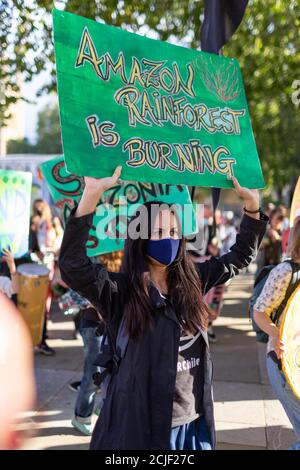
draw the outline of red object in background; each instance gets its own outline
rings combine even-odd
[[[282,251],[283,253],[287,253],[289,241],[290,233],[290,227],[283,232],[282,239]]]
[[[37,176],[38,180],[43,181],[44,179],[42,172],[39,166],[37,169]]]

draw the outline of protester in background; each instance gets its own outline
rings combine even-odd
[[[2,256],[0,259],[0,292],[4,294],[9,298],[13,298],[13,299],[16,304],[16,300],[14,297],[18,292],[18,279],[17,275],[16,266],[13,254],[10,248],[2,250]]]
[[[215,226],[213,226],[213,228],[209,242],[210,245],[212,238],[216,239],[218,243],[218,247],[220,250],[221,244],[221,233],[223,233],[225,229],[222,214],[220,209],[216,209],[215,212]],[[209,255],[209,249],[206,254]]]
[[[97,258],[97,262],[99,262],[104,265],[107,270],[111,272],[119,272],[121,268],[124,252],[123,250],[118,250],[107,254],[101,255]]]
[[[38,242],[37,231],[38,233],[38,228],[39,216],[35,215],[32,215],[30,219],[29,241],[29,255],[33,254],[37,261],[42,261],[43,259],[43,254],[40,249]]]
[[[282,228],[283,231],[289,228],[290,224],[290,211],[286,206],[282,205],[280,205],[279,208],[278,208],[281,213],[283,217]]]
[[[25,435],[16,429],[16,422],[20,417],[20,413],[28,412],[33,407],[35,395],[35,389],[33,368],[32,347],[31,338],[28,329],[19,313],[11,301],[4,295],[0,292],[0,375],[1,379],[0,394],[0,450],[15,450],[21,447],[24,442]]]
[[[203,253],[200,253],[204,256],[210,255],[209,254],[208,247],[215,234],[214,233],[214,225],[213,210],[209,205],[205,204],[204,209],[204,224],[205,236],[204,243],[205,241],[204,249]]]
[[[213,343],[217,342],[217,339],[214,327],[213,326],[213,322],[220,316],[223,304],[224,295],[225,289],[225,284],[219,284],[211,289],[205,297],[205,301],[206,301],[210,309],[209,321],[208,328],[208,337],[210,342]],[[209,260],[211,256],[216,257],[221,256],[220,251],[220,241],[213,237],[208,247],[208,252],[211,254],[206,258]],[[223,253],[224,254],[228,253],[229,249]],[[233,245],[231,243],[230,247]],[[236,231],[235,234],[236,237]]]
[[[82,378],[80,382],[70,384],[70,388],[79,392],[76,401],[74,415],[72,422],[73,427],[83,434],[88,436],[92,435],[92,417],[95,406],[95,401],[98,388],[95,384],[93,378],[95,373],[100,372],[100,368],[94,365],[100,352],[102,337],[104,330],[104,325],[95,309],[90,306],[80,311],[80,318],[79,331],[83,341],[84,349],[84,369]],[[101,403],[95,411],[99,414]]]
[[[270,203],[267,204],[265,208],[265,214],[270,218],[272,214],[272,212],[273,214],[276,208],[275,204],[270,202]]]
[[[219,245],[220,243],[214,233],[214,228],[216,233],[219,233],[219,225],[221,218],[221,214],[219,210],[216,211],[216,227],[214,227],[213,212],[212,208],[208,204],[204,204],[204,212],[203,229],[201,226],[203,221],[198,220],[198,227],[201,227],[202,234],[202,244],[198,247],[193,246],[188,252],[194,263],[200,263],[209,260],[211,256],[218,256],[219,252]],[[209,340],[212,343],[217,341],[216,335],[213,328],[212,323],[218,316],[214,310],[210,309],[208,321],[208,328],[207,332]],[[204,300],[209,307],[214,304],[215,294],[215,287],[213,287],[204,295]]]
[[[224,223],[220,231],[221,244],[220,249],[220,256],[221,256],[229,251],[231,247],[235,242],[236,236],[237,231],[236,231],[234,219],[234,213],[230,211],[229,211],[224,218]]]
[[[225,284],[221,284],[223,285],[214,286],[205,294],[204,299],[206,303],[210,309],[208,319],[208,326],[207,333],[210,344],[217,342],[216,334],[213,326],[213,322],[218,318],[221,312],[222,307],[225,288]],[[206,252],[207,254],[203,256],[198,256],[194,253],[190,253],[192,260],[196,263],[200,263],[204,262],[208,260],[213,256],[218,257],[220,253],[220,241],[216,237],[212,237],[208,244]]]
[[[86,177],[84,192],[77,208],[73,210],[66,226],[59,262],[63,280],[72,288],[88,299],[103,318],[110,330],[112,338],[116,338],[122,318],[129,338],[126,353],[111,377],[107,395],[92,437],[91,449],[148,450],[209,450],[215,446],[215,439],[212,392],[212,369],[206,332],[209,309],[203,300],[203,295],[213,286],[224,283],[252,261],[266,229],[266,218],[260,213],[258,191],[241,188],[236,179],[232,179],[237,192],[244,199],[245,215],[241,223],[240,232],[231,251],[220,258],[214,258],[194,266],[185,249],[185,240],[180,237],[180,222],[176,213],[165,205],[163,209],[159,202],[149,202],[143,205],[143,210],[137,212],[132,222],[132,228],[140,215],[140,227],[147,227],[147,239],[130,237],[126,239],[124,258],[121,273],[109,273],[101,264],[92,264],[86,254],[86,243],[96,206],[104,191],[115,185],[122,170],[119,166],[111,177],[99,179]]]
[[[93,377],[95,373],[100,372],[100,368],[95,365],[96,360],[99,353],[104,329],[104,324],[101,320],[95,309],[90,307],[81,309],[78,315],[79,321],[79,331],[82,337],[84,346],[84,372],[81,381],[70,383],[69,388],[73,391],[79,391],[78,397],[76,401],[74,416],[72,420],[73,427],[83,434],[88,435],[92,435],[92,417],[93,411],[99,415],[102,403],[99,403],[95,409],[95,404],[96,394],[99,389],[94,383]],[[118,272],[120,269],[123,255],[123,251],[119,251],[99,256],[99,259],[108,270],[112,272]]]
[[[298,441],[289,448],[292,450],[300,450],[300,400],[295,395],[292,390],[288,385],[286,378],[281,369],[281,358],[284,351],[284,344],[279,338],[280,326],[282,318],[279,318],[275,325],[271,317],[284,300],[292,278],[292,267],[290,263],[285,261],[273,268],[265,284],[263,289],[254,306],[254,319],[257,324],[263,331],[269,335],[269,339],[267,351],[267,366],[270,383],[278,399],[281,403],[292,425]],[[298,279],[300,279],[300,218],[295,223],[293,231],[291,246],[291,258],[298,269]],[[294,333],[299,335],[299,332]]]
[[[225,217],[223,217],[221,212],[218,208],[215,212],[215,230],[212,230],[210,238],[207,247],[206,255],[201,261],[209,260],[212,256],[217,257],[222,256],[227,253],[235,242],[236,238],[236,230],[234,226],[234,214],[230,213]],[[214,286],[205,296],[205,300],[210,308],[210,311],[208,327],[208,337],[210,342],[213,343],[217,342],[217,339],[213,323],[219,316],[222,308],[225,289],[225,284]]]
[[[282,242],[283,224],[284,216],[280,210],[275,209],[270,218],[270,226],[267,232],[263,242],[262,246],[264,250],[264,263],[267,267],[267,265],[276,265],[281,262],[282,256]]]
[[[47,330],[47,322],[50,316],[50,312],[52,300],[52,291],[51,287],[54,274],[55,262],[55,256],[57,255],[63,234],[62,228],[59,220],[57,217],[53,217],[50,207],[46,201],[42,199],[36,199],[33,204],[33,213],[31,223],[32,244],[35,242],[37,253],[39,258],[42,258],[42,262],[46,265],[50,272],[49,276],[50,280],[48,296],[46,301],[45,318],[41,343],[35,347],[36,351],[48,356],[52,356],[55,354],[55,350],[48,345],[46,341],[48,337]],[[41,253],[42,257],[38,254]]]
[[[282,235],[282,258],[284,259],[287,255],[289,247],[290,231],[290,214],[288,209],[283,207],[284,211],[284,215]]]
[[[290,227],[289,227],[283,231],[282,238],[282,244],[281,249],[282,247],[282,256],[283,258],[287,256],[289,246],[290,234]]]
[[[45,200],[41,199],[36,199],[33,204],[33,221],[36,225],[36,229],[37,239],[38,245],[41,251],[45,256],[49,251],[52,252],[56,236],[51,209],[49,205]]]

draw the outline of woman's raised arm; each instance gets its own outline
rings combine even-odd
[[[244,268],[248,266],[256,257],[259,247],[267,228],[268,217],[261,213],[259,205],[259,191],[241,187],[236,179],[232,178],[236,193],[243,199],[245,214],[241,222],[240,230],[236,238],[236,243],[231,247],[229,252],[220,257],[211,257],[208,261],[201,263],[197,263],[197,267],[201,278],[203,293],[206,293],[211,288],[217,285],[223,284],[238,273]]]
[[[95,209],[100,198],[103,192],[108,189],[116,183],[121,173],[121,167],[117,167],[112,177],[99,179],[87,177],[85,179],[85,188],[81,199],[77,208],[73,210],[67,222],[61,248],[59,259],[59,266],[61,273],[62,280],[71,288],[90,301],[98,311],[100,311],[104,319],[104,321],[109,314],[113,294],[118,294],[118,287],[116,282],[112,281],[106,269],[100,264],[93,264],[86,253],[86,247]]]

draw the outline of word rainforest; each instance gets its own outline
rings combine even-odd
[[[166,122],[170,122],[174,125],[181,127],[183,124],[188,127],[197,130],[202,129],[210,133],[214,133],[218,131],[228,134],[240,135],[240,127],[238,118],[245,116],[245,110],[240,110],[234,111],[228,108],[208,108],[204,103],[198,103],[194,105],[189,104],[185,97],[174,98],[171,96],[161,96],[157,91],[150,94],[144,90],[141,94],[137,88],[130,86],[122,88],[115,93],[115,99],[118,104],[122,104],[128,109],[129,125],[135,127],[137,122],[146,125],[156,125],[161,126]]]

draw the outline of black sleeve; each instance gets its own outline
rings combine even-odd
[[[83,297],[89,300],[96,310],[98,310],[105,321],[110,321],[113,313],[120,310],[118,304],[120,303],[119,288],[117,280],[118,276],[115,272],[111,276],[101,264],[92,263],[86,253],[86,245],[94,214],[90,214],[80,217],[75,217],[74,213],[76,209],[73,209],[66,225],[59,258],[59,266],[61,273],[62,280],[71,288],[76,291]]]
[[[40,248],[38,242],[37,234],[35,231],[31,230],[30,229],[29,236],[29,251],[32,252],[40,252]]]
[[[204,294],[209,291],[212,287],[223,284],[236,275],[241,270],[249,265],[256,257],[259,247],[267,228],[268,219],[265,215],[260,220],[254,219],[245,214],[241,222],[240,231],[237,235],[236,242],[231,248],[229,252],[220,257],[213,257],[202,263],[197,263],[197,267],[202,283],[202,289]]]

